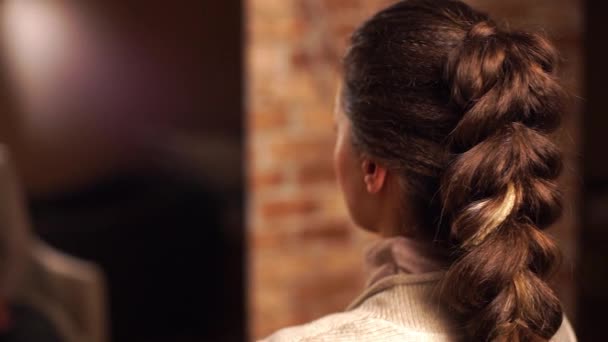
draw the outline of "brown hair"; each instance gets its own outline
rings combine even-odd
[[[555,78],[556,52],[546,39],[537,34],[500,30],[492,20],[459,1],[445,0],[408,0],[399,2],[379,12],[356,30],[351,38],[351,46],[344,60],[343,107],[352,124],[353,141],[357,148],[380,159],[401,175],[407,187],[405,205],[416,208],[421,223],[429,237],[452,250],[453,261],[444,279],[443,296],[449,307],[464,323],[464,334],[477,340],[522,341],[548,341],[563,322],[561,305],[546,281],[558,264],[559,254],[555,245],[541,230],[553,223],[561,214],[561,197],[555,181],[561,171],[561,154],[548,137],[559,125],[562,108],[560,102],[562,92]]]

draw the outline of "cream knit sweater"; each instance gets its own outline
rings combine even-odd
[[[380,342],[400,342],[413,341],[434,342],[461,341],[456,324],[450,320],[449,316],[437,300],[435,295],[438,282],[445,273],[441,271],[417,273],[407,272],[413,268],[406,265],[412,265],[412,257],[402,257],[394,251],[411,251],[411,248],[405,245],[401,240],[397,249],[394,242],[375,255],[380,255],[388,250],[392,257],[390,263],[397,266],[394,272],[375,281],[343,312],[329,315],[307,324],[283,329],[262,340],[264,342],[319,342],[324,341],[339,342],[343,341]],[[568,320],[564,317],[563,324],[551,340],[553,342],[576,342],[576,338]]]

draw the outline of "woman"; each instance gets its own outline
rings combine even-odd
[[[344,78],[336,113],[337,141],[335,151],[336,173],[353,222],[385,238],[370,253],[369,260],[374,272],[364,293],[344,312],[328,316],[306,325],[284,329],[266,339],[273,341],[576,341],[572,328],[564,317],[560,303],[546,281],[557,266],[559,254],[555,244],[541,231],[557,220],[561,212],[560,193],[556,180],[561,170],[560,151],[549,139],[560,123],[562,92],[555,78],[556,52],[547,40],[536,34],[500,30],[487,16],[458,1],[442,0],[409,0],[399,2],[378,13],[356,30],[344,61]]]

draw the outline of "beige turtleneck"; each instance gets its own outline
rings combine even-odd
[[[436,295],[437,285],[444,273],[442,269],[444,264],[436,255],[427,253],[428,249],[408,239],[399,237],[383,240],[368,252],[367,263],[372,273],[366,289],[345,311],[329,315],[307,324],[283,329],[260,341],[267,342],[322,342],[361,341],[396,342],[413,341],[444,342],[461,340],[457,324],[451,320],[445,309],[439,302]],[[569,321],[564,317],[562,325],[551,341],[556,342],[577,342]]]

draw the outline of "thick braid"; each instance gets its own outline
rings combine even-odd
[[[524,341],[548,341],[558,329],[562,321],[562,311],[559,301],[545,281],[557,264],[559,257],[557,248],[541,230],[555,221],[561,212],[560,194],[555,183],[561,168],[560,152],[547,136],[559,126],[561,112],[560,99],[561,90],[554,78],[554,67],[557,59],[556,52],[544,38],[536,34],[500,32],[491,21],[485,20],[473,24],[462,43],[449,55],[444,74],[450,90],[453,107],[463,115],[449,136],[452,159],[444,173],[440,183],[443,213],[450,223],[450,237],[457,249],[458,258],[450,268],[444,281],[444,297],[466,323],[466,332],[476,340]]]

